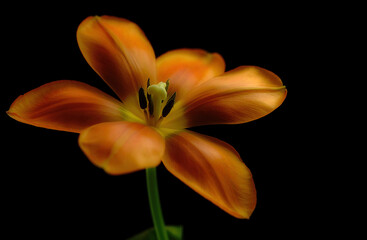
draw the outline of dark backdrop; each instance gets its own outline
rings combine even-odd
[[[67,79],[82,81],[113,94],[82,57],[76,41],[76,29],[83,19],[91,15],[111,15],[126,18],[137,23],[144,31],[152,44],[157,56],[175,48],[200,48],[221,54],[226,62],[226,71],[241,65],[255,65],[274,71],[288,88],[288,95],[283,105],[266,117],[243,125],[198,127],[193,130],[219,138],[234,146],[252,172],[258,192],[258,204],[250,220],[239,220],[227,214],[197,194],[169,173],[162,164],[158,168],[159,185],[164,216],[167,224],[184,224],[185,239],[262,239],[266,236],[294,239],[317,232],[321,225],[310,218],[316,214],[312,206],[319,201],[318,193],[311,184],[316,173],[310,172],[310,165],[318,164],[316,160],[308,157],[310,150],[319,147],[307,144],[307,122],[314,121],[308,102],[316,94],[311,92],[309,70],[313,67],[308,57],[319,61],[320,56],[313,56],[315,43],[319,45],[325,43],[316,41],[319,33],[323,31],[312,19],[319,13],[301,5],[293,6],[259,3],[236,4],[225,1],[203,6],[188,2],[163,4],[155,3],[112,3],[92,1],[83,5],[65,2],[38,4],[15,5],[4,7],[3,32],[3,57],[6,62],[2,70],[1,119],[3,141],[2,146],[2,214],[6,232],[14,235],[41,236],[52,239],[56,236],[100,236],[104,239],[124,239],[152,226],[146,191],[145,171],[119,176],[110,176],[92,165],[77,146],[77,134],[47,130],[19,123],[8,117],[5,112],[16,97],[43,84],[56,80]]]

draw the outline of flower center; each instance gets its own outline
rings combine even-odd
[[[159,84],[154,84],[150,85],[150,81],[148,78],[147,87],[147,96],[142,86],[139,90],[139,101],[140,107],[144,112],[148,125],[154,126],[158,126],[160,122],[163,118],[167,116],[173,107],[176,95],[175,93],[167,99],[168,95],[167,92],[169,85],[169,79],[166,83],[162,82],[157,83]],[[147,110],[148,107],[148,112]]]
[[[155,121],[158,121],[160,117],[162,108],[162,104],[167,97],[167,92],[165,88],[166,88],[166,83],[160,82],[160,83],[152,85],[147,88],[147,95],[148,93],[151,97],[150,98],[152,103],[153,109],[153,114]]]

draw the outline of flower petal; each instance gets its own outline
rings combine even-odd
[[[245,165],[236,151],[228,144],[217,139],[187,131],[184,131],[179,134],[167,138],[166,145],[166,153],[163,158],[163,163],[170,172],[198,193],[215,204],[228,213],[238,218],[249,218],[255,208],[256,202],[256,191],[250,170]]]
[[[103,122],[116,121],[120,121],[127,117],[128,113],[124,109],[121,102],[118,101],[110,96],[91,86],[82,82],[66,80],[62,80],[46,84],[27,93],[18,97],[13,103],[7,113],[11,117],[18,121],[40,127],[71,132],[78,132],[92,125]]]
[[[178,50],[173,50],[166,53],[157,58],[157,73],[158,81],[165,82],[169,79],[170,83],[169,90],[172,93],[177,92],[177,100],[185,96],[187,92],[191,91],[193,87],[207,80],[223,73],[225,69],[225,63],[222,57],[217,53],[209,53],[200,49],[176,49]]]
[[[79,144],[81,148],[93,164],[104,169],[107,173],[115,175],[128,173],[147,168],[156,167],[161,162],[161,158],[164,153],[165,146],[165,142],[161,135],[151,127],[137,123],[129,122],[110,122],[95,125],[83,131],[80,135],[79,140]]]
[[[237,124],[251,121],[267,115],[281,105],[285,98],[287,91],[278,76],[271,72],[262,68],[253,66],[243,66],[227,72],[222,75],[209,80],[195,88],[181,104],[184,109],[183,114],[186,120],[186,127],[215,124]],[[176,118],[181,118],[180,114],[176,114]]]
[[[155,55],[150,43],[138,25],[125,19],[108,16],[97,17],[87,17],[80,25],[77,31],[77,37],[78,43],[83,55],[89,64],[115,92],[121,100],[132,94],[137,94],[140,87],[145,86],[148,78],[154,81],[156,77]]]

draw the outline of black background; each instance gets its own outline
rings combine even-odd
[[[19,123],[4,114],[16,97],[41,85],[55,80],[68,79],[82,81],[113,95],[111,91],[85,61],[79,50],[76,40],[76,29],[81,21],[91,15],[109,15],[123,17],[135,22],[143,29],[158,56],[170,50],[180,48],[200,48],[221,54],[226,62],[226,71],[241,65],[256,65],[272,71],[282,79],[288,90],[288,95],[283,105],[266,117],[246,124],[199,127],[192,130],[219,138],[234,146],[252,172],[258,193],[258,204],[250,220],[239,220],[227,214],[183,184],[166,170],[162,163],[158,168],[159,185],[164,217],[168,225],[183,224],[185,239],[262,239],[266,236],[294,239],[315,234],[325,227],[320,212],[315,208],[328,203],[320,196],[329,190],[323,183],[314,184],[322,157],[313,155],[322,147],[323,134],[315,136],[309,131],[319,112],[311,105],[318,94],[317,89],[313,88],[315,76],[313,72],[323,61],[328,42],[322,38],[333,26],[332,20],[318,22],[320,12],[312,6],[267,4],[262,2],[248,3],[213,2],[208,6],[200,6],[196,3],[183,2],[162,4],[156,3],[110,3],[103,1],[80,4],[63,2],[10,6],[2,10],[6,13],[3,22],[3,57],[6,61],[2,79],[1,100],[2,151],[9,154],[2,156],[2,217],[5,222],[4,231],[15,236],[37,236],[52,239],[56,236],[100,236],[104,239],[124,239],[152,226],[146,190],[144,171],[120,176],[110,176],[91,164],[81,151],[77,143],[78,134],[47,130]]]

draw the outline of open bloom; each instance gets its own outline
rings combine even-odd
[[[170,51],[156,58],[151,45],[142,31],[136,24],[122,18],[104,16],[86,18],[80,25],[77,31],[77,40],[82,53],[89,64],[112,89],[121,100],[121,102],[95,88],[82,82],[66,80],[51,82],[18,97],[7,112],[11,117],[21,122],[44,128],[80,133],[79,145],[90,161],[110,174],[123,174],[157,166],[162,162],[169,171],[194,190],[233,216],[240,218],[249,218],[256,205],[256,192],[251,173],[232,146],[215,138],[195,133],[185,129],[194,126],[214,124],[237,124],[252,121],[268,114],[281,105],[286,95],[286,90],[281,81],[274,73],[259,67],[245,66],[226,72],[224,60],[219,54],[197,49],[182,49]]]

